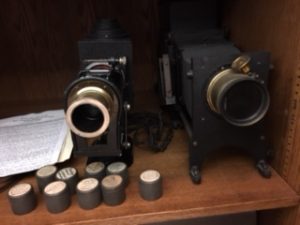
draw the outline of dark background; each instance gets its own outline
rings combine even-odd
[[[97,18],[116,18],[129,33],[133,43],[133,77],[135,91],[146,91],[152,89],[157,75],[157,60],[158,30],[158,2],[154,0],[140,1],[128,0],[124,1],[116,0],[66,0],[62,1],[56,0],[34,0],[6,0],[0,2],[0,118],[6,116],[58,107],[62,106],[63,91],[67,85],[77,73],[79,65],[77,47],[77,41],[84,38]]]

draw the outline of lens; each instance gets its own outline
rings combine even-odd
[[[227,86],[220,95],[219,108],[220,113],[227,122],[237,126],[249,126],[254,124],[261,120],[267,112],[269,105],[269,96],[267,91],[265,87],[255,80],[250,79],[248,80],[241,80],[237,81],[232,84]]]
[[[82,104],[84,105],[80,105],[76,108],[74,110],[72,114],[72,121],[75,127],[79,130],[83,132],[94,132],[98,130],[102,125],[104,121],[104,117],[101,111],[96,107],[90,104]]]
[[[110,120],[111,114],[115,109],[117,102],[114,102],[114,91],[103,81],[90,78],[92,79],[82,79],[77,82],[69,89],[67,97],[66,117],[66,121],[71,131],[77,135],[84,138],[94,138],[98,137],[104,133],[108,128],[110,124]]]
[[[244,81],[236,84],[232,87],[224,94],[222,106],[222,112],[228,119],[235,120],[246,120],[250,118],[259,113],[261,108],[262,102],[264,98],[264,93],[261,89],[261,87],[255,82],[248,81]]]
[[[269,95],[266,87],[254,78],[243,74],[236,73],[231,69],[227,69],[215,75],[212,80],[211,80],[207,89],[207,101],[211,110],[219,114],[229,123],[236,126],[249,126],[254,124],[261,120],[265,115],[269,106]]]

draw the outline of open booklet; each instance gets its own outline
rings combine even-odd
[[[12,117],[0,120],[0,177],[32,171],[38,169],[43,166],[53,164],[64,161],[70,158],[71,153],[73,146],[70,133],[65,122],[63,110],[52,110],[47,112],[29,114],[21,116]]]

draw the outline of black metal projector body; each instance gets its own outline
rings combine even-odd
[[[67,88],[65,92],[65,105],[66,119],[71,131],[74,147],[73,154],[88,156],[89,162],[99,160],[107,164],[116,161],[124,161],[129,167],[133,160],[131,143],[127,135],[127,113],[130,108],[132,99],[131,88],[130,68],[132,60],[132,47],[131,42],[126,32],[121,29],[116,21],[112,20],[99,20],[88,38],[78,42],[80,59],[82,66],[78,76]]]
[[[126,66],[123,68],[125,73],[125,83],[124,90],[122,93],[122,98],[129,102],[129,103],[133,101],[132,90],[131,74],[132,68],[132,43],[128,33],[122,28],[116,20],[110,19],[102,19],[97,21],[95,25],[86,39],[81,40],[78,42],[79,56],[80,61],[83,62],[87,59],[94,59],[109,58],[114,57],[116,58],[124,56],[126,57]]]
[[[200,170],[204,160],[213,151],[226,147],[233,147],[245,152],[254,158],[258,171],[265,177],[271,177],[271,172],[266,162],[267,152],[267,141],[264,129],[264,123],[263,118],[268,109],[269,103],[269,97],[267,89],[267,82],[270,63],[270,58],[268,53],[264,52],[256,52],[247,54],[246,60],[251,59],[250,62],[246,62],[247,66],[244,72],[242,66],[244,58],[235,59],[242,54],[233,44],[223,39],[219,32],[213,32],[209,31],[188,36],[187,34],[178,37],[174,40],[175,46],[171,52],[177,52],[171,56],[175,58],[173,66],[174,76],[176,78],[178,106],[183,121],[189,136],[189,165],[190,175],[194,183],[200,183],[201,179]],[[224,80],[218,79],[226,72],[230,79]],[[218,82],[222,84],[216,84]]]
[[[269,52],[255,52],[244,55],[241,51],[225,38],[225,32],[220,28],[221,22],[222,1],[214,0],[179,0],[173,1],[164,1],[164,15],[165,33],[161,50],[164,57],[168,59],[160,79],[166,82],[169,77],[171,81],[168,88],[162,81],[162,90],[171,90],[175,97],[174,105],[168,105],[178,112],[189,135],[189,170],[193,183],[200,183],[201,179],[200,171],[205,159],[216,150],[226,151],[232,149],[245,152],[254,158],[257,169],[263,177],[270,177],[271,173],[266,160],[269,151],[265,129],[264,117],[269,107],[269,95],[267,89],[267,84],[270,61]]]

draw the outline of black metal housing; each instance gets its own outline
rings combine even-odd
[[[131,143],[127,136],[127,113],[132,102],[132,97],[130,71],[132,56],[132,45],[127,33],[123,31],[115,20],[108,20],[104,19],[97,22],[92,32],[88,37],[78,43],[79,51],[79,55],[82,66],[77,78],[66,88],[65,95],[65,111],[67,111],[69,106],[69,99],[73,92],[80,88],[81,84],[98,84],[108,92],[111,99],[111,108],[107,109],[110,114],[110,119],[109,124],[104,133],[94,138],[87,138],[71,132],[74,147],[73,154],[78,155],[89,156],[89,162],[98,160],[108,164],[114,161],[124,161],[128,166],[131,165],[133,160]],[[84,122],[83,118],[79,118],[80,129],[84,131],[92,131],[97,128],[93,120]],[[89,64],[102,62],[90,69]],[[93,107],[88,105],[90,112],[87,114],[92,114]]]
[[[223,31],[218,28],[218,20],[215,15],[218,10],[218,1],[179,1],[169,2],[169,28],[167,38],[164,42],[162,53],[168,54],[170,63],[170,69],[172,77],[172,86],[176,93],[176,103],[174,106],[178,111],[185,127],[189,135],[189,169],[191,178],[194,183],[200,183],[201,179],[200,170],[204,161],[208,155],[217,150],[227,149],[223,147],[230,147],[245,152],[254,158],[258,171],[265,177],[270,177],[271,173],[266,160],[268,152],[268,146],[264,119],[260,118],[252,123],[241,124],[232,122],[222,109],[220,113],[216,113],[210,106],[207,99],[208,87],[213,78],[221,71],[231,67],[232,62],[239,56],[244,54],[232,43],[226,39]],[[251,59],[250,63],[251,73],[244,73],[252,81],[253,86],[257,85],[259,92],[259,98],[264,106],[263,117],[268,108],[269,98],[267,87],[268,75],[270,64],[270,53],[261,51],[246,53]],[[205,17],[195,15],[189,16],[186,11],[194,13],[196,6],[200,11],[206,10]],[[189,20],[190,17],[196,18],[196,21]],[[186,9],[184,12],[179,9],[183,7]],[[227,108],[223,104],[222,107]]]
[[[125,88],[122,94],[122,98],[130,103],[133,101],[132,84],[131,80],[132,62],[132,42],[130,38],[128,33],[122,28],[116,20],[112,19],[102,19],[97,21],[88,36],[84,39],[79,41],[78,44],[79,55],[80,63],[87,59],[96,59],[126,56],[127,61],[126,66],[124,69],[126,82]]]
[[[180,96],[178,96],[180,113],[186,128],[189,134],[189,155],[190,173],[194,182],[196,183],[200,182],[200,169],[206,157],[214,151],[219,150],[224,147],[233,147],[245,152],[254,158],[256,166],[261,174],[265,177],[269,177],[270,173],[266,161],[268,146],[265,130],[265,124],[263,119],[253,125],[244,127],[232,125],[221,116],[212,111],[208,105],[206,97],[207,86],[209,81],[217,70],[228,65],[240,54],[237,48],[230,44],[211,45],[195,46],[190,48],[191,51],[183,46],[178,47],[183,50],[182,55],[182,62],[177,62],[182,65],[180,73],[182,87]],[[252,57],[251,64],[252,71],[259,76],[258,80],[266,89],[270,60],[269,53],[265,52],[248,53]]]

